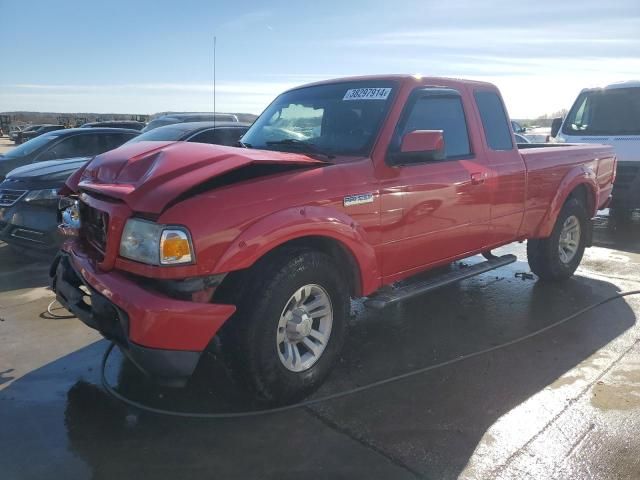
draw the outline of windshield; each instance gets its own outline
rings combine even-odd
[[[28,141],[15,148],[14,148],[5,154],[5,158],[15,158],[25,156],[30,154],[34,152],[59,137],[59,135],[53,134],[44,134]]]
[[[579,96],[568,115],[563,127],[563,133],[570,135],[640,135],[640,88],[619,88],[615,89],[584,92]]]
[[[182,128],[178,128],[170,126],[163,126],[165,127],[155,128],[151,131],[147,131],[133,138],[125,143],[136,143],[144,141],[180,141],[185,135],[185,130]]]
[[[321,152],[332,155],[367,155],[376,136],[378,130],[391,102],[395,83],[386,81],[361,81],[314,86],[298,89],[282,94],[269,106],[242,138],[243,144],[252,148],[287,151]]]

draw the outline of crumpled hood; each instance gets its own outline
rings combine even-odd
[[[258,165],[320,166],[326,163],[302,154],[249,149],[187,142],[137,142],[123,146],[98,156],[89,163],[82,174],[77,187],[123,200],[133,211],[153,213],[161,213],[167,204],[182,194],[210,180],[237,169]],[[75,191],[76,185],[68,185]]]

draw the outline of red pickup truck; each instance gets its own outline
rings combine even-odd
[[[77,234],[65,244],[51,271],[58,300],[87,324],[116,342],[135,364],[161,382],[178,385],[186,381],[215,337],[232,365],[257,397],[275,403],[299,399],[319,386],[339,356],[350,311],[350,297],[368,297],[367,305],[378,308],[516,260],[514,255],[493,256],[490,249],[526,239],[529,265],[541,280],[559,280],[573,275],[591,238],[591,218],[610,201],[616,160],[611,146],[576,146],[516,145],[499,91],[491,83],[408,76],[374,76],[333,80],[292,89],[277,97],[246,133],[237,148],[174,142],[138,142],[98,156],[66,183],[70,206],[64,214]],[[415,274],[482,252],[488,260],[426,279]]]

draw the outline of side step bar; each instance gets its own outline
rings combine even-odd
[[[365,305],[371,308],[381,309],[391,304],[411,298],[469,278],[486,272],[515,262],[517,259],[516,255],[509,254],[498,257],[494,257],[487,260],[471,266],[452,271],[436,277],[423,280],[418,280],[408,283],[404,280],[400,286],[382,290],[372,295],[365,301]]]

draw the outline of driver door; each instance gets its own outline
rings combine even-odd
[[[469,114],[465,111],[460,92],[447,88],[420,88],[413,92],[398,123],[390,149],[399,151],[402,138],[406,133],[416,130],[442,130],[445,143],[445,158],[400,166],[385,165],[381,172],[383,246],[383,274],[386,281],[394,281],[426,268],[483,248],[487,244],[490,221],[490,198],[484,181],[488,174],[484,151],[474,144],[467,128]]]

